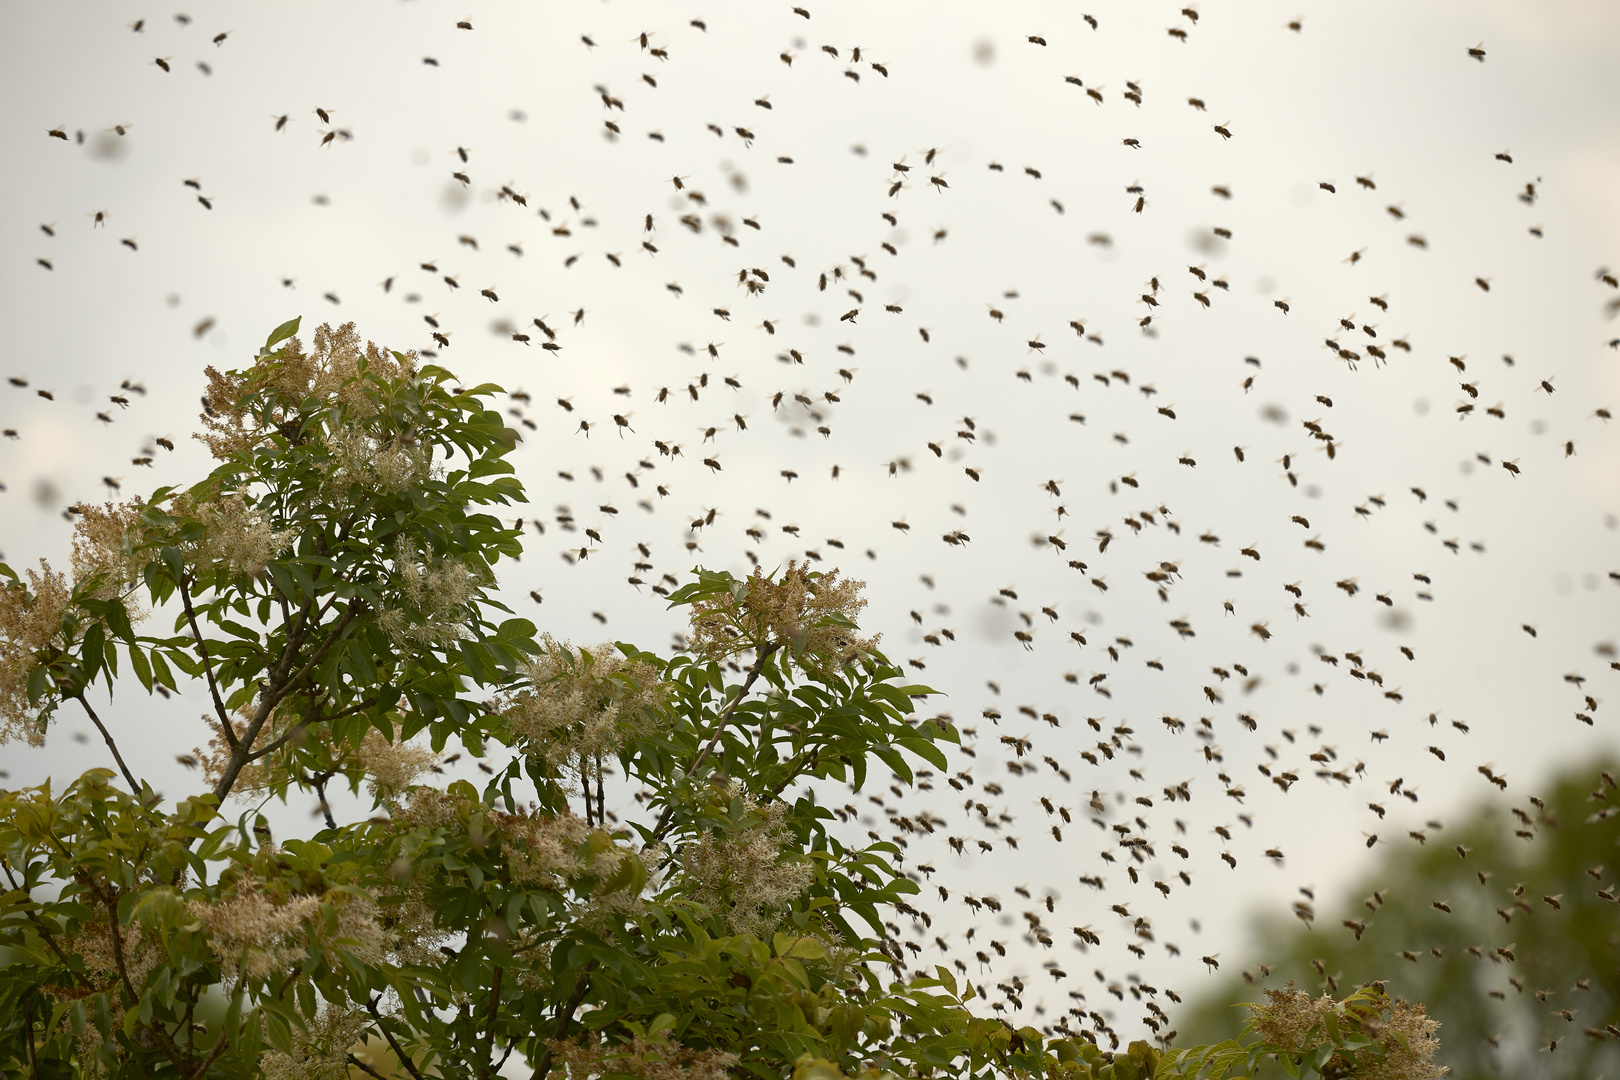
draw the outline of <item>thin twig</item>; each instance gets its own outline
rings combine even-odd
[[[403,1066],[415,1080],[424,1080],[411,1058],[407,1055],[383,1022],[382,1017],[376,1005],[376,999],[367,1001],[367,1009],[376,1020],[381,1031]]]
[[[213,702],[221,723],[222,735],[233,752],[237,747],[236,737],[229,720],[228,714],[218,689],[211,662],[205,642],[200,630],[184,575],[180,576],[178,586],[186,615],[200,654]]]
[[[785,788],[815,767],[819,760],[820,747],[817,747],[803,759],[801,763],[791,766],[787,775],[771,792],[772,797],[779,797]]]
[[[595,760],[597,774],[596,779],[596,789],[597,808],[596,813],[598,824],[606,824],[605,808],[604,775],[602,759],[601,754],[597,752]]]
[[[348,1062],[378,1080],[391,1080],[391,1078],[385,1076],[355,1056],[351,1052],[347,1057]]]
[[[40,1079],[40,1072],[36,1057],[36,1052],[34,1042],[34,1029],[32,1011],[32,998],[25,1000],[24,1009],[25,1033],[27,1041],[27,1055],[31,1074],[36,1080]]]
[[[319,800],[319,808],[329,829],[335,830],[338,828],[325,794],[325,787],[329,777],[323,777],[316,780],[314,784]]]
[[[686,771],[689,776],[695,776],[698,769],[714,751],[732,716],[763,670],[768,658],[781,646],[772,642],[761,649],[745,680],[718,719],[713,734],[706,745]],[[670,803],[662,813],[648,841],[648,846],[656,844],[670,824],[674,808]]]
[[[272,686],[263,692],[260,703],[252,720],[243,734],[237,751],[233,754],[213,792],[218,803],[222,804],[233,786],[242,768],[247,764],[253,744],[275,707],[318,663],[325,653],[360,613],[361,603],[355,601],[298,672],[289,678],[284,676],[292,661],[293,642],[289,642],[288,651],[279,665],[280,673],[272,682]]]
[[[193,1073],[191,1080],[203,1080],[209,1068],[227,1046],[228,1025],[223,1025],[219,1037],[214,1045]]]
[[[133,793],[139,795],[142,789],[142,785],[136,781],[133,775],[125,763],[111,735],[91,706],[87,702],[81,691],[76,697],[89,716],[92,722],[101,733]]]

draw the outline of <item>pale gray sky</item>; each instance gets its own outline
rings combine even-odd
[[[64,504],[201,476],[193,430],[203,364],[241,365],[276,323],[347,321],[391,348],[432,347],[426,315],[451,334],[440,363],[533,395],[520,469],[545,528],[510,581],[514,605],[560,636],[663,646],[676,626],[656,598],[625,583],[644,541],[659,574],[817,554],[869,583],[868,629],[948,697],[937,707],[978,730],[977,798],[1015,816],[1016,852],[970,819],[943,780],[900,801],[947,818],[945,833],[996,840],[992,856],[913,845],[949,887],[1007,899],[1009,955],[994,971],[1045,987],[1042,950],[1020,942],[1013,884],[1062,895],[1051,925],[1096,924],[1105,946],[1061,964],[1194,990],[1209,951],[1239,966],[1266,955],[1240,935],[1250,904],[1286,910],[1303,884],[1327,891],[1359,871],[1365,830],[1397,837],[1487,792],[1477,764],[1506,772],[1516,801],[1550,768],[1615,748],[1616,679],[1598,645],[1620,641],[1620,438],[1594,410],[1620,408],[1620,333],[1599,268],[1620,266],[1620,8],[1606,2],[1201,3],[1194,24],[1177,4],[1088,0],[1094,31],[1074,3],[813,3],[808,21],[781,3],[354,3],[14,4],[0,8],[1,310],[6,325],[4,425],[19,437],[0,442],[0,547],[14,566],[65,550]],[[1057,845],[1036,799],[1044,793],[1083,817],[1091,790],[1156,800],[1143,814],[1161,847],[1141,886],[1095,856],[1112,841],[1078,819]],[[113,721],[141,763],[181,791],[190,779],[171,759],[204,737],[186,697],[165,706],[127,699]],[[98,746],[59,741],[43,752],[4,749],[12,785],[99,764]],[[1075,777],[1008,775],[997,736],[1027,734]],[[1088,717],[1132,727],[1143,753],[1087,765]],[[1125,899],[1154,918],[1160,944],[1136,960],[1107,905]],[[1349,788],[1310,775],[1322,744],[1367,775]],[[1400,701],[1315,657],[1360,651]],[[561,505],[604,538],[584,563],[560,557],[584,541],[555,524]],[[1159,718],[1213,723],[1221,765]],[[510,340],[538,315],[558,332],[558,355]],[[158,435],[181,444],[149,472],[129,464]],[[1264,763],[1303,776],[1286,797],[1256,771]],[[1188,825],[1186,864],[1165,854],[1178,814]],[[106,401],[126,378],[146,386],[124,412]],[[1141,575],[1177,563],[1167,603]],[[1601,704],[1585,727],[1572,671]],[[739,269],[769,273],[763,295],[744,295]],[[1194,801],[1166,806],[1161,789],[1188,779]],[[1323,346],[1328,337],[1364,356],[1354,371]],[[1242,808],[1222,795],[1221,768],[1249,793]],[[1331,461],[1301,423],[1316,421],[1336,443]],[[939,912],[960,947],[969,912]],[[1021,704],[1061,718],[1059,731],[1017,712]],[[686,524],[712,507],[717,522],[691,537]],[[617,439],[610,415],[627,411],[635,433]],[[1422,802],[1388,797],[1398,775]],[[1076,878],[1106,875],[1100,897]]]

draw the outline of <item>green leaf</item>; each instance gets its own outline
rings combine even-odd
[[[776,956],[785,958],[789,957],[816,960],[824,959],[826,955],[825,950],[821,943],[813,937],[805,936],[793,936],[779,932],[773,936],[773,949]]]
[[[154,680],[159,684],[171,690],[177,689],[173,674],[161,652],[154,649],[149,655]]]
[[[150,663],[144,650],[137,645],[129,645],[128,650],[132,666],[138,679],[149,694],[153,691],[153,674]]]
[[[81,654],[86,670],[86,682],[93,682],[104,663],[104,653],[105,633],[102,623],[96,622],[91,624],[85,632],[81,646]]]
[[[272,331],[266,341],[263,352],[268,352],[283,341],[292,337],[298,332],[301,320],[301,315],[296,317],[281,324]]]

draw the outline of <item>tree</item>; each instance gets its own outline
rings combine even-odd
[[[913,759],[945,767],[938,744],[957,739],[949,722],[916,718],[912,703],[928,695],[859,633],[860,584],[797,566],[744,580],[705,570],[669,597],[691,615],[687,647],[665,658],[623,643],[578,648],[539,633],[495,598],[495,566],[520,552],[519,534],[487,510],[523,498],[508,461],[516,437],[483,402],[497,387],[459,388],[450,372],[360,343],[352,326],[319,329],[306,353],[294,320],[276,329],[247,370],[209,373],[202,438],[219,464],[201,484],[122,504],[78,508],[71,572],[0,570],[0,736],[42,743],[61,708],[80,708],[102,734],[118,769],[90,769],[69,784],[0,792],[0,866],[9,888],[0,907],[0,1069],[42,1076],[490,1077],[518,1056],[538,1080],[562,1063],[571,1075],[703,1080],[730,1074],[820,1080],[852,1073],[1136,1077],[1277,1051],[1312,1067],[1384,1058],[1385,1043],[1357,1036],[1356,1015],[1383,1015],[1375,991],[1337,1007],[1336,1057],[1313,1044],[1259,1043],[1179,1057],[1137,1042],[1121,1053],[972,1015],[977,988],[944,970],[902,980],[902,954],[882,922],[918,887],[901,873],[893,844],[850,844],[814,793],[816,780],[862,785],[874,763],[909,783]],[[97,707],[130,672],[148,694],[205,694],[214,738],[197,756],[210,788],[170,804],[129,769]],[[320,798],[325,824],[312,837],[276,839],[254,806],[301,791]],[[453,737],[474,756],[511,755],[484,785],[418,783]],[[325,796],[334,783],[368,792],[374,810],[363,820],[338,822]],[[631,795],[621,820],[608,792]],[[143,616],[169,628],[142,634]]]
[[[1389,992],[1428,1002],[1446,1032],[1449,1062],[1456,1077],[1519,1075],[1546,1068],[1571,1077],[1611,1074],[1620,1064],[1614,1041],[1620,1038],[1620,925],[1616,921],[1615,851],[1620,838],[1615,761],[1586,762],[1555,779],[1546,798],[1528,796],[1505,812],[1500,795],[1465,812],[1462,827],[1422,830],[1423,843],[1395,845],[1365,880],[1328,906],[1314,931],[1267,922],[1256,927],[1273,981],[1287,979],[1333,991],[1370,977],[1386,978]],[[1215,990],[1188,1027],[1194,1037],[1218,1031],[1226,1024],[1224,1003],[1245,991],[1231,981]]]

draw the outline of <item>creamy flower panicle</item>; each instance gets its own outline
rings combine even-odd
[[[142,572],[152,556],[140,546],[144,535],[138,520],[145,504],[139,497],[124,503],[108,502],[99,506],[81,503],[76,508],[71,555],[71,565],[75,582],[83,582],[96,575],[101,579],[97,596],[107,598],[120,594],[139,582]]]
[[[750,796],[744,796],[745,815],[753,822],[738,833],[726,834],[707,832],[680,852],[680,860],[689,879],[694,883],[693,898],[724,917],[734,933],[764,935],[774,927],[779,910],[803,894],[814,878],[814,870],[808,862],[783,860],[782,856],[794,839],[784,824],[786,804],[778,802],[762,807]]]
[[[656,665],[624,656],[610,643],[578,649],[547,634],[541,638],[541,652],[524,673],[531,686],[499,702],[497,708],[524,750],[539,757],[555,768],[573,768],[576,772],[597,756],[615,754],[632,739],[651,730],[668,694]]]
[[[226,978],[255,980],[286,972],[302,961],[311,943],[343,949],[365,963],[380,963],[392,941],[379,923],[377,906],[362,893],[333,890],[321,895],[289,892],[285,886],[269,888],[252,869],[247,869],[228,884],[228,894],[212,901],[196,900],[187,903],[188,912],[208,931],[210,949]],[[323,902],[334,910],[335,918],[328,924],[322,911]],[[268,845],[257,852],[260,862],[275,854]]]
[[[294,1027],[291,1036],[293,1053],[289,1055],[274,1049],[264,1051],[258,1061],[264,1080],[346,1080],[350,1071],[349,1054],[363,1046],[370,1018],[366,1011],[357,1007],[343,1008],[326,1001],[308,1022],[307,1031]]]
[[[397,543],[393,563],[396,583],[400,594],[413,610],[397,607],[386,608],[378,613],[378,625],[399,646],[443,647],[468,636],[469,605],[477,596],[484,581],[463,563],[449,558],[436,558],[422,553],[402,537]]]
[[[293,407],[311,398],[342,408],[352,421],[377,414],[376,406],[369,400],[359,378],[362,366],[382,379],[413,378],[417,371],[415,351],[398,355],[367,341],[363,347],[352,322],[335,329],[326,324],[314,331],[312,351],[306,352],[296,336],[280,345],[280,357],[244,372],[221,372],[211,366],[207,368],[209,410],[202,418],[206,430],[195,437],[206,444],[215,458],[225,460],[256,447],[277,428],[264,423],[265,418],[251,412],[244,403],[253,390],[270,389]],[[272,425],[287,422],[287,414],[269,417]]]
[[[26,582],[8,582],[0,586],[0,744],[22,739],[32,746],[43,746],[45,733],[28,698],[28,679],[30,671],[37,665],[36,653],[54,643],[60,643],[63,635],[63,617],[69,607],[72,591],[66,576],[53,570],[42,560],[39,570],[25,570]]]

